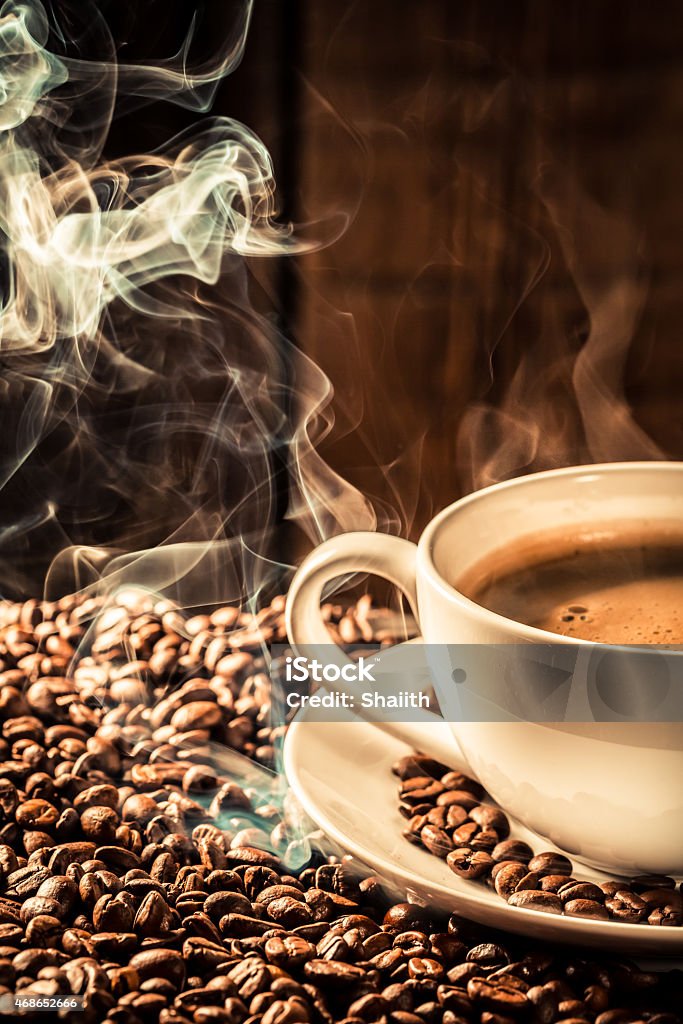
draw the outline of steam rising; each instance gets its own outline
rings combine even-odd
[[[193,18],[183,48],[173,60],[138,66],[114,63],[114,42],[95,5],[58,5],[56,24],[41,5],[8,1],[0,11],[0,238],[4,271],[4,299],[0,313],[1,402],[3,511],[0,526],[5,585],[14,592],[33,588],[48,554],[55,557],[48,578],[48,591],[106,582],[107,588],[134,582],[194,604],[256,595],[279,564],[271,544],[276,502],[275,468],[284,474],[290,515],[313,541],[337,529],[374,525],[374,516],[365,500],[327,467],[316,453],[315,444],[329,428],[330,382],[278,330],[268,310],[259,308],[247,260],[283,256],[305,249],[289,227],[277,224],[272,164],[264,145],[247,127],[227,117],[207,117],[156,152],[106,163],[101,155],[114,112],[161,98],[201,111],[209,108],[218,83],[237,66],[244,50],[251,3],[233,10],[217,54],[192,67]],[[26,555],[27,576],[9,569],[17,554]],[[86,61],[91,51],[107,53],[107,59]]]
[[[626,364],[645,306],[648,288],[641,235],[626,209],[599,204],[582,186],[574,158],[558,160],[556,125],[553,144],[546,141],[547,106],[539,83],[526,83],[478,48],[454,45],[454,58],[466,71],[453,111],[459,142],[457,185],[473,202],[472,225],[466,213],[454,231],[462,236],[463,266],[476,261],[481,268],[474,287],[480,289],[477,345],[481,353],[477,385],[489,378],[488,395],[468,404],[458,428],[457,453],[466,491],[525,473],[575,464],[667,457],[635,420],[624,386]],[[526,133],[512,152],[509,148],[510,125],[523,125]],[[472,254],[465,248],[474,234],[478,248]],[[571,109],[572,96],[565,96],[565,109]],[[499,276],[485,275],[491,267]]]

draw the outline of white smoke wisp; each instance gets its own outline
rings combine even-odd
[[[10,290],[0,317],[0,335],[4,350],[33,350],[52,346],[57,338],[91,339],[97,335],[105,308],[117,297],[142,314],[153,316],[182,315],[182,311],[148,301],[144,288],[173,274],[187,274],[207,283],[217,282],[225,253],[260,256],[278,255],[294,247],[286,230],[273,226],[273,175],[269,156],[261,142],[247,128],[227,118],[217,118],[176,141],[166,154],[123,161],[119,166],[97,167],[89,173],[72,161],[59,161],[59,152],[49,153],[44,131],[35,134],[33,120],[47,118],[46,95],[69,80],[68,64],[46,51],[42,44],[47,25],[39,6],[30,8],[8,1],[0,13],[0,61],[6,100],[0,106],[3,129],[0,139],[1,226],[7,240],[5,250],[10,267]],[[44,167],[50,157],[56,158],[52,167]]]
[[[8,590],[22,590],[32,582],[31,552],[47,545],[55,556],[47,583],[56,590],[69,578],[77,586],[138,584],[163,593],[200,568],[198,589],[189,587],[194,601],[253,596],[278,563],[268,548],[276,505],[275,466],[286,475],[290,514],[312,541],[343,527],[373,528],[377,519],[368,502],[319,458],[315,444],[330,429],[332,385],[252,301],[248,261],[293,255],[310,247],[277,220],[273,166],[263,142],[244,125],[228,117],[206,117],[156,151],[108,162],[101,155],[114,113],[163,99],[201,112],[209,109],[219,81],[238,66],[244,50],[252,3],[237,6],[215,55],[192,66],[191,53],[197,18],[191,20],[184,45],[174,59],[139,66],[115,62],[115,45],[95,4],[44,6],[7,0],[0,10],[0,250],[4,279],[0,323],[0,359],[3,369],[0,402],[0,565]],[[28,556],[27,576],[9,570],[10,554]],[[87,60],[89,45],[108,58]],[[221,585],[203,587],[209,575]]]

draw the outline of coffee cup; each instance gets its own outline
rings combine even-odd
[[[443,716],[450,726],[450,742],[443,744],[443,719],[424,711],[415,722],[382,722],[384,729],[478,779],[506,812],[546,841],[590,865],[628,876],[643,872],[683,875],[683,730],[682,722],[594,721],[459,721],[454,713],[456,684],[449,673],[433,669],[431,677]],[[289,590],[286,613],[288,634],[293,647],[330,646],[330,636],[320,611],[323,589],[335,578],[361,573],[381,576],[402,589],[417,619],[422,639],[427,645],[535,645],[551,654],[559,645],[596,646],[503,616],[469,599],[454,585],[478,560],[507,546],[513,548],[535,533],[552,530],[580,531],[590,525],[630,521],[662,525],[680,519],[683,493],[683,463],[647,462],[572,467],[516,478],[470,494],[436,515],[415,545],[400,538],[365,532],[342,534],[323,543],[304,560]],[[636,669],[642,687],[647,687],[658,648],[639,647]]]

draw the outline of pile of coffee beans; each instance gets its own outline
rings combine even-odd
[[[603,960],[534,948],[402,899],[349,858],[318,845],[272,770],[287,725],[272,718],[263,645],[284,639],[282,599],[253,615],[228,607],[189,617],[149,596],[130,591],[105,604],[95,599],[0,605],[0,1004],[19,998],[24,1019],[45,1021],[40,1005],[58,1006],[58,1019],[115,1024],[438,1024],[628,1024],[680,1024],[681,972],[651,973],[626,960]],[[325,607],[330,627],[341,637],[390,642],[396,623],[366,600],[351,608]],[[412,759],[401,770],[406,780],[424,771],[425,763]]]
[[[598,884],[574,877],[573,866],[568,857],[556,851],[535,853],[526,842],[511,838],[508,818],[500,808],[484,800],[486,795],[481,785],[467,776],[429,758],[417,755],[404,758],[393,766],[394,773],[399,777],[399,810],[409,822],[403,836],[445,861],[458,877],[489,884],[508,905],[552,914],[654,926],[680,926],[683,922],[683,893],[672,877],[643,875],[629,880],[612,880]]]

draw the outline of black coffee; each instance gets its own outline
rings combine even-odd
[[[457,589],[479,604],[506,617],[558,634],[599,642],[621,644],[683,644],[683,524],[652,530],[627,524],[622,528],[584,530],[573,540],[561,532],[548,533],[488,555],[456,581]]]

